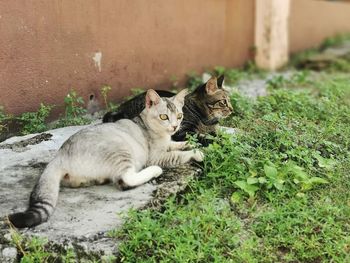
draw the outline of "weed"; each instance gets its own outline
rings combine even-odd
[[[113,103],[108,101],[108,95],[112,88],[108,85],[104,85],[101,89],[101,92],[100,90],[102,97],[103,97],[106,111],[115,111],[118,107],[119,106]]]
[[[26,135],[26,134],[43,132],[43,131],[47,130],[46,120],[50,113],[53,107],[52,105],[46,105],[42,103],[41,103],[39,108],[37,112],[28,112],[24,113],[15,119],[18,119],[23,125],[22,132],[21,130],[22,135]]]
[[[71,90],[67,95],[64,100],[65,106],[65,113],[64,117],[59,119],[57,124],[56,127],[62,127],[74,125],[84,125],[90,123],[90,120],[83,116],[87,112],[85,108],[83,107],[84,103],[83,99],[77,95],[77,93],[73,90]]]
[[[1,133],[5,130],[7,129],[7,125],[6,122],[13,117],[9,115],[4,112],[4,109],[1,105],[0,107],[0,133]]]

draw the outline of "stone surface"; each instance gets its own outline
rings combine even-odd
[[[120,191],[111,185],[96,186],[75,189],[67,188],[61,188],[58,202],[55,212],[48,221],[34,228],[21,230],[23,234],[31,236],[35,235],[47,238],[52,242],[58,244],[72,245],[81,249],[106,254],[113,254],[116,250],[116,240],[108,238],[106,233],[110,230],[120,227],[123,222],[123,214],[132,208],[136,209],[147,206],[159,207],[168,196],[184,189],[192,176],[199,173],[200,169],[193,166],[185,166],[177,169],[168,169],[157,180],[128,191]],[[13,137],[0,144],[0,215],[3,219],[0,233],[2,237],[8,236],[8,224],[5,216],[11,213],[26,210],[30,193],[36,181],[49,161],[53,158],[58,149],[67,138],[86,126],[76,126],[51,130],[41,134],[35,134],[19,137]],[[1,238],[0,243],[9,243],[5,238]]]
[[[2,254],[3,260],[2,262],[12,262],[16,259],[17,255],[17,249],[13,247],[7,247],[2,250]]]

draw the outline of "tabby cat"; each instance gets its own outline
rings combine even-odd
[[[125,118],[115,123],[101,124],[86,128],[73,135],[62,145],[54,159],[49,163],[35,186],[30,196],[29,207],[26,211],[9,215],[10,223],[19,228],[32,227],[46,221],[53,212],[57,202],[60,183],[65,186],[72,187],[86,186],[93,184],[101,184],[110,181],[123,190],[141,185],[158,176],[162,173],[162,167],[176,166],[194,160],[199,162],[203,160],[203,154],[198,150],[183,150],[187,147],[186,142],[177,142],[171,141],[171,136],[179,129],[183,116],[182,109],[187,91],[183,90],[172,98],[162,98],[153,90],[148,90],[145,96],[145,108],[140,115],[131,120]]]
[[[210,141],[205,138],[205,134],[215,135],[218,123],[222,119],[230,115],[233,111],[228,92],[223,89],[224,76],[223,75],[217,78],[212,77],[205,83],[199,86],[192,92],[186,96],[183,111],[184,117],[179,130],[171,137],[175,141],[184,141],[186,138],[186,134],[199,134],[198,140],[206,147]],[[117,112],[107,112],[103,118],[103,122],[113,122],[125,118],[131,119],[139,114],[145,106],[144,101],[145,93],[142,93],[127,101],[121,104]],[[166,97],[174,96],[174,93],[167,91],[157,91],[161,96]]]

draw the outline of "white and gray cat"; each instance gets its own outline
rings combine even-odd
[[[46,221],[53,212],[57,202],[60,184],[71,187],[76,187],[94,184],[102,184],[111,180],[115,185],[123,190],[141,185],[162,174],[162,167],[170,167],[186,163],[192,160],[203,161],[203,154],[198,150],[183,150],[187,147],[186,142],[171,142],[171,136],[178,130],[183,117],[182,109],[187,92],[185,89],[172,98],[162,98],[153,90],[148,90],[145,99],[145,108],[140,115],[132,120],[123,119],[115,123],[111,123],[89,127],[82,130],[72,136],[62,145],[54,159],[49,163],[36,184],[30,196],[29,207],[26,211],[9,215],[10,222],[18,228],[33,227]]]

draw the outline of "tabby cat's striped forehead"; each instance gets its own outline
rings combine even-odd
[[[207,97],[205,98],[207,101],[208,102],[214,102],[220,100],[229,98],[229,94],[226,90],[222,89],[220,89],[215,92],[215,93],[211,95],[207,95]]]
[[[172,101],[167,98],[163,98],[163,99],[166,103],[167,108],[172,112],[176,112],[177,111],[177,107],[176,106]]]

